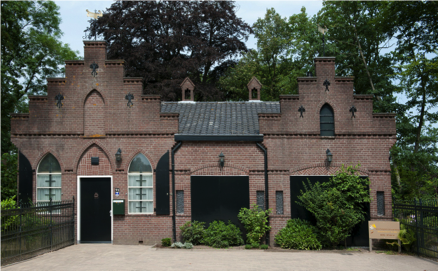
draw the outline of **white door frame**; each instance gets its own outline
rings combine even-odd
[[[80,227],[81,219],[80,212],[81,208],[80,207],[81,197],[80,190],[81,178],[110,178],[111,200],[111,207],[110,211],[111,219],[111,243],[113,243],[113,176],[111,175],[92,175],[88,176],[80,175],[82,176],[77,176],[77,242],[79,245],[80,241]]]

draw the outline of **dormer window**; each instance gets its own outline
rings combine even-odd
[[[194,101],[194,90],[195,86],[191,80],[190,81],[189,77],[186,77],[180,86],[182,91],[182,101]]]
[[[254,76],[247,85],[247,87],[249,91],[249,100],[256,101],[260,101],[260,92],[262,85],[255,76]]]
[[[334,113],[332,108],[329,104],[325,104],[321,109],[320,114],[320,135],[323,136],[333,136],[335,135],[334,130]]]

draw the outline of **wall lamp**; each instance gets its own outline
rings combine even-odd
[[[121,152],[122,152],[120,148],[119,148],[115,155],[116,161],[121,161]]]
[[[326,151],[327,161],[329,165],[332,161],[332,156],[333,156],[329,149],[327,149]]]
[[[223,153],[221,151],[221,154],[219,156],[219,164],[222,169],[224,167],[225,157]]]

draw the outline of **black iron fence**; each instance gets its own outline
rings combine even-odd
[[[393,201],[393,212],[394,218],[396,218],[400,221],[402,228],[409,229],[413,232],[415,238],[412,244],[412,251],[417,253],[417,255],[421,255],[438,258],[438,202],[436,199],[430,200],[421,200],[404,201]]]
[[[21,204],[12,209],[2,210],[1,217],[1,265],[4,265],[30,258],[43,253],[59,249],[74,244],[74,196],[73,199],[68,201],[48,202],[42,202],[25,204]]]

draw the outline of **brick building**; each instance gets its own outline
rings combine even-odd
[[[19,196],[37,201],[58,200],[76,198],[76,240],[80,242],[93,241],[111,241],[117,244],[155,243],[166,237],[179,237],[179,226],[190,220],[210,221],[217,219],[237,221],[237,209],[255,204],[273,209],[269,242],[273,244],[274,237],[290,217],[306,217],[295,202],[297,193],[303,180],[325,180],[343,165],[361,164],[360,174],[369,179],[372,199],[369,212],[371,219],[392,219],[389,150],[396,141],[395,114],[373,114],[373,95],[354,95],[352,77],[336,77],[334,57],[319,57],[315,59],[316,76],[298,78],[299,95],[282,95],[279,102],[260,102],[261,83],[254,77],[248,84],[249,100],[245,102],[197,102],[193,100],[194,84],[187,78],[181,84],[183,102],[162,102],[159,96],[142,94],[142,78],[124,78],[124,60],[106,60],[106,43],[101,41],[85,41],[84,60],[66,61],[65,78],[48,78],[48,96],[29,96],[29,114],[12,114],[11,139],[20,151],[20,155],[31,169],[27,177],[21,170],[19,184]],[[125,207],[121,210],[113,210],[113,200]],[[352,244],[362,243],[353,239]],[[327,161],[330,153],[332,162]]]

